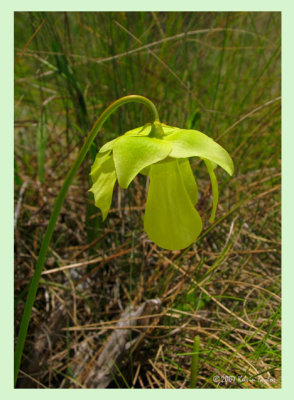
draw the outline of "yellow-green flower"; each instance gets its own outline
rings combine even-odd
[[[198,198],[197,184],[190,166],[189,158],[197,156],[204,160],[211,179],[213,198],[213,207],[210,222],[214,220],[218,199],[218,187],[214,170],[218,164],[228,173],[232,176],[234,168],[233,162],[227,151],[213,140],[199,131],[174,127],[156,121],[129,131],[104,145],[97,155],[91,170],[91,176],[93,184],[90,190],[94,193],[95,205],[102,210],[103,221],[106,218],[111,204],[114,185],[117,179],[121,188],[126,189],[138,173],[150,176],[150,182],[144,216],[144,229],[151,240],[163,248],[171,250],[183,249],[195,241],[202,229],[202,219],[195,208]]]

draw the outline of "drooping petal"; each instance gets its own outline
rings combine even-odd
[[[215,176],[214,170],[216,167],[213,163],[206,159],[204,159],[204,161],[208,170],[210,177],[212,190],[213,200],[213,205],[210,218],[209,221],[211,223],[214,221],[217,207],[219,195],[218,189],[218,185],[216,175]]]
[[[207,159],[214,162],[220,166],[231,175],[233,174],[234,168],[233,162],[230,156],[224,148],[223,148],[212,139],[206,135],[198,131],[194,130],[179,129],[164,138],[164,140],[172,144],[172,150],[169,157],[180,158],[184,158],[196,156]]]
[[[150,239],[163,248],[170,250],[177,250],[182,249],[190,245],[195,240],[202,230],[202,223],[201,218],[192,203],[184,184],[180,170],[178,160],[171,160],[152,165],[150,169],[150,183],[145,210],[144,223],[144,228]]]
[[[178,159],[179,164],[180,172],[182,176],[184,184],[189,195],[193,205],[196,205],[198,201],[198,189],[196,180],[192,171],[190,163],[188,159]],[[140,174],[147,176],[149,176],[151,166],[149,166],[140,171]]]
[[[100,148],[99,153],[102,153],[107,152],[112,150],[114,145],[120,138],[121,137],[118,137],[106,143]]]
[[[198,190],[197,183],[191,168],[190,163],[188,159],[178,159],[179,164],[180,172],[182,176],[185,187],[189,195],[193,205],[196,205],[198,200]],[[140,171],[140,174],[147,176],[149,176],[151,166],[149,166]]]
[[[92,168],[91,172],[91,176],[93,184],[90,190],[94,194],[95,206],[101,209],[103,220],[105,220],[109,211],[112,199],[114,185],[116,180],[116,175],[113,161],[113,157],[108,153],[98,153],[95,161]]]
[[[193,205],[197,205],[196,204],[198,200],[198,189],[196,181],[193,173],[191,167],[190,163],[188,159],[180,159],[178,160],[179,164],[180,172],[182,176],[184,184],[189,195]]]
[[[127,188],[130,183],[139,172],[146,167],[159,161],[167,157],[171,150],[171,146],[170,143],[155,138],[143,137],[123,136],[114,144],[113,151],[113,155],[116,172],[119,184],[123,188]]]
[[[93,183],[96,180],[101,168],[106,160],[110,157],[110,151],[108,151],[104,153],[102,153],[99,151],[96,155],[94,162],[91,167],[91,170],[90,175]]]

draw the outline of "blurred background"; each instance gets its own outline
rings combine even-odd
[[[212,137],[228,151],[234,160],[235,173],[231,179],[220,167],[216,171],[219,183],[220,197],[215,224],[208,223],[212,202],[209,177],[202,162],[194,158],[192,166],[200,192],[198,208],[204,223],[204,229],[198,241],[186,250],[175,252],[163,250],[150,241],[144,232],[142,219],[146,197],[146,178],[139,175],[126,191],[115,187],[111,211],[104,224],[90,192],[89,170],[98,148],[107,141],[149,121],[150,116],[144,105],[128,104],[109,117],[69,190],[56,227],[34,307],[19,377],[18,387],[76,388],[102,387],[121,388],[189,388],[192,379],[191,360],[197,363],[196,388],[275,388],[281,386],[280,367],[281,350],[280,335],[280,258],[281,34],[281,14],[276,12],[96,12],[19,13],[15,15],[15,281],[15,326],[17,334],[27,292],[41,243],[52,209],[53,202],[89,130],[100,114],[111,102],[127,94],[138,94],[150,98],[157,106],[161,121],[173,126],[196,129]],[[193,358],[192,344],[196,335],[200,337],[199,360]],[[122,345],[116,352],[113,368],[108,367],[114,356],[110,351],[121,341]],[[116,329],[121,321],[127,321],[123,329]]]

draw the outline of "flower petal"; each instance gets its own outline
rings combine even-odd
[[[159,139],[146,137],[142,137],[122,136],[119,141],[116,142],[113,148],[113,155],[115,167],[119,184],[123,188],[127,188],[130,183],[139,172],[146,167],[159,161],[167,157],[171,150],[171,146],[169,143]]]
[[[184,184],[189,195],[193,205],[196,205],[198,200],[198,190],[197,183],[191,168],[190,163],[188,159],[178,159],[179,164],[180,172],[182,176]],[[147,176],[149,176],[151,166],[149,166],[140,171],[140,174]]]
[[[148,176],[150,171],[151,166],[150,165],[146,167],[141,170],[140,173],[141,174],[145,176]]]
[[[152,123],[148,123],[143,126],[136,128],[126,132],[123,136],[149,136],[151,132],[153,127]],[[160,123],[160,125],[163,131],[164,135],[171,135],[169,134],[174,133],[177,131],[181,129],[179,128],[167,125],[163,123]]]
[[[112,150],[114,145],[120,138],[121,137],[118,137],[106,143],[100,148],[99,153],[107,152]]]
[[[178,160],[170,160],[152,165],[150,171],[150,183],[145,210],[144,223],[144,228],[150,239],[163,248],[170,250],[177,250],[182,249],[190,245],[195,240],[202,230],[202,223],[201,218],[192,203],[184,184],[180,170]]]
[[[113,190],[116,179],[116,175],[113,161],[113,157],[108,153],[108,154],[103,153],[102,155],[98,153],[92,168],[91,173],[93,184],[89,191],[93,192],[96,206],[101,209],[103,220],[105,220],[109,211],[112,199]]]
[[[208,170],[210,177],[212,189],[213,201],[213,205],[211,215],[209,221],[211,223],[215,222],[214,221],[217,207],[219,195],[218,189],[218,185],[216,176],[214,172],[215,167],[216,167],[213,163],[206,159],[204,159],[204,161]]]
[[[150,133],[152,129],[152,123],[148,123],[143,126],[136,128],[126,132],[123,136],[148,136]]]
[[[194,130],[179,129],[175,132],[165,137],[164,140],[172,144],[172,150],[169,157],[180,158],[184,158],[196,156],[202,157],[214,162],[220,166],[231,175],[233,174],[234,168],[233,162],[230,156],[224,148],[223,148],[212,139],[206,135],[198,131]]]
[[[113,150],[114,144],[122,138],[122,137],[127,136],[137,136],[135,137],[147,136],[149,135],[152,129],[152,125],[153,124],[149,123],[145,125],[131,130],[116,138],[106,143],[100,148],[99,152],[106,152],[112,150]]]
[[[106,160],[110,157],[110,151],[103,153],[98,152],[96,155],[96,157],[93,164],[92,163],[90,175],[93,183],[96,180],[101,168]]]
[[[163,123],[161,123],[162,128],[164,133],[164,135],[169,135],[176,132],[176,131],[180,130],[180,128],[167,125]]]
[[[189,195],[193,205],[196,205],[198,200],[198,189],[196,181],[193,173],[191,167],[190,163],[188,159],[180,159],[178,160],[179,164],[180,172],[182,176],[184,184]]]

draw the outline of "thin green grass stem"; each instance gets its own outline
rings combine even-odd
[[[42,242],[33,277],[30,286],[20,326],[15,352],[14,363],[14,383],[16,386],[24,346],[32,310],[36,295],[43,267],[45,263],[48,250],[52,235],[62,206],[68,190],[76,173],[90,148],[97,134],[104,123],[116,109],[125,104],[133,102],[137,103],[141,103],[148,107],[152,114],[153,121],[158,121],[159,119],[158,112],[154,104],[148,99],[142,96],[136,95],[130,95],[121,98],[114,102],[102,113],[93,126],[86,139],[74,163],[66,176],[57,198],[56,198],[53,210]]]
[[[198,335],[194,337],[194,338],[191,363],[191,371],[190,384],[190,388],[196,388],[197,379],[199,367],[199,354],[200,342],[200,338]]]

